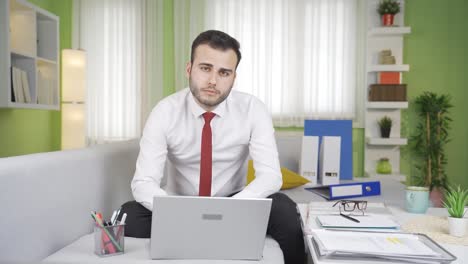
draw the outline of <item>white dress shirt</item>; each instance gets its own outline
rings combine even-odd
[[[212,134],[212,196],[226,196],[241,191],[232,197],[244,198],[264,198],[278,191],[282,184],[282,179],[271,117],[263,103],[252,95],[232,90],[229,96],[212,111],[216,115],[211,122]],[[197,104],[190,90],[186,88],[162,100],[152,111],[146,123],[140,143],[140,151],[136,164],[136,170],[131,186],[135,200],[152,211],[153,197],[157,195],[183,195],[198,196],[199,187],[200,169],[201,136],[204,120],[202,114],[206,111]],[[255,180],[245,187],[247,167],[248,154],[254,160]],[[167,179],[167,184],[162,190],[161,185],[167,157],[175,169]]]

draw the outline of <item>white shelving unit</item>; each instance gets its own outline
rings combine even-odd
[[[405,72],[409,71],[409,65],[370,65],[368,72]]]
[[[387,102],[383,101],[385,102],[368,102],[367,104],[367,108],[370,109],[404,109],[408,108],[408,102]]]
[[[397,146],[406,145],[407,143],[407,139],[405,138],[372,138],[368,137],[370,138],[366,138],[366,142],[368,145],[381,146]]]
[[[407,34],[411,33],[411,28],[409,27],[400,26],[398,27],[374,27],[370,28],[368,32],[368,36],[380,36],[399,35]]]
[[[0,0],[0,45],[0,108],[22,108],[37,109],[60,110],[59,100],[60,96],[59,91],[59,17],[47,11],[37,7],[24,0]],[[23,93],[30,95],[30,101],[20,99],[12,87],[13,82],[11,70],[14,67],[26,73],[26,77],[28,85],[21,86]]]
[[[365,157],[365,172],[367,176],[374,177],[386,177],[404,180],[405,176],[400,173],[400,146],[407,145],[407,139],[401,137],[401,109],[408,109],[408,102],[382,102],[368,101],[366,92],[365,123],[365,136],[366,140],[364,153]],[[403,63],[403,37],[407,34],[411,33],[411,28],[404,25],[403,17],[404,11],[404,0],[399,0],[401,8],[400,13],[395,16],[395,26],[389,27],[382,27],[380,15],[376,12],[380,0],[367,0],[367,33],[367,51],[366,70],[367,68],[366,83],[368,89],[371,84],[378,84],[378,76],[379,72],[406,72],[410,70],[410,66]],[[389,116],[393,122],[390,138],[381,138],[380,131],[377,121],[384,116]],[[392,175],[380,175],[376,173],[376,167],[377,163],[380,158],[388,158],[392,166]],[[393,57],[395,56],[396,64],[392,65],[381,65],[378,61],[380,51],[391,49]]]

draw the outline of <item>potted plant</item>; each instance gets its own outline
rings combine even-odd
[[[392,120],[390,117],[386,116],[385,116],[378,120],[378,124],[380,128],[381,133],[381,137],[385,138],[389,138],[392,125]]]
[[[419,185],[427,187],[431,190],[430,198],[433,206],[438,207],[442,206],[443,193],[447,186],[447,181],[446,168],[447,162],[445,154],[445,147],[449,141],[448,132],[449,132],[451,119],[449,115],[449,110],[452,106],[450,102],[451,98],[447,95],[440,95],[430,92],[425,92],[413,100],[416,108],[416,113],[419,119],[415,131],[410,138],[409,145],[413,159],[417,160],[419,173]]]
[[[391,163],[390,163],[388,158],[384,157],[378,160],[376,168],[376,172],[379,174],[391,174],[392,172],[392,167]]]
[[[399,13],[400,9],[400,3],[395,0],[384,0],[380,2],[377,10],[378,12],[382,17],[382,24],[385,26],[391,26],[393,25],[394,17],[395,14]]]
[[[449,215],[448,219],[449,233],[450,235],[455,236],[461,237],[465,235],[468,223],[467,224],[468,218],[462,218],[465,214],[465,206],[468,200],[468,190],[462,190],[459,185],[456,189],[452,188],[448,188],[445,196],[445,200],[443,203],[444,207],[448,210]]]

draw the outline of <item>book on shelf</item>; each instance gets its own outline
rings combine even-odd
[[[10,78],[11,94],[11,99],[10,97],[11,102],[16,102],[15,92],[14,87],[14,82],[13,71],[13,67],[10,67]]]
[[[21,71],[21,79],[22,87],[24,95],[25,102],[27,103],[31,103],[31,94],[28,79],[26,71]]]
[[[14,94],[15,94],[15,102],[22,103],[26,102],[25,101],[24,93],[22,84],[22,80],[21,75],[22,75],[21,70],[15,67],[12,67],[12,72],[13,78],[12,78]]]

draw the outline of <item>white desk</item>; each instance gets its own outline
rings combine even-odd
[[[310,242],[311,235],[306,235],[305,238],[307,242],[308,260],[308,264],[332,264],[355,263],[365,263],[386,264],[393,263],[388,261],[374,261],[352,260],[347,261],[339,260],[341,261],[326,259],[319,259],[315,253],[313,246]],[[458,258],[451,264],[464,264],[468,263],[468,246],[461,246],[450,244],[442,243],[438,243],[452,254]],[[399,223],[401,225],[411,219],[422,215],[419,214],[413,214],[409,213],[397,206],[388,206],[391,212]],[[429,208],[427,213],[428,215],[443,216],[447,216],[446,209],[442,208]],[[308,219],[305,219],[307,214],[307,204],[300,204],[299,208],[300,208],[302,218],[304,224],[307,224]]]

